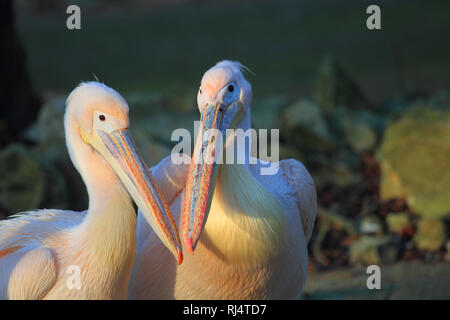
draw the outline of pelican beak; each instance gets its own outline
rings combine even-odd
[[[137,151],[134,143],[129,134],[128,129],[119,129],[109,132],[98,129],[94,129],[91,134],[85,132],[80,127],[80,132],[82,139],[96,149],[111,166],[143,214],[146,219],[160,239],[172,253],[180,264],[183,258],[180,240],[175,222],[171,212],[164,197],[160,191],[152,175]]]
[[[244,117],[244,109],[242,104],[237,101],[227,104],[220,101],[205,106],[201,113],[201,124],[191,160],[186,186],[184,200],[182,210],[182,236],[188,251],[192,253],[194,251],[206,223],[217,178],[218,172],[218,159],[221,159],[226,137],[226,130],[235,128],[240,123]]]

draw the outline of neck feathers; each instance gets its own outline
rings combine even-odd
[[[131,199],[118,178],[108,163],[90,146],[83,142],[79,134],[79,126],[75,120],[74,110],[69,104],[65,114],[65,124],[66,142],[70,157],[85,183],[89,196],[89,208],[83,223],[71,231],[77,234],[76,239],[75,247],[88,254],[99,252],[99,259],[121,259],[128,249],[132,249],[135,244],[135,236],[136,216]]]
[[[212,202],[207,224],[204,231],[204,244],[212,250],[224,260],[233,263],[263,263],[272,257],[283,240],[283,235],[286,228],[283,211],[277,199],[271,194],[254,178],[245,165],[238,165],[222,165]]]
[[[130,259],[131,254],[133,260],[136,249],[136,214],[130,197],[121,186],[111,186],[110,194],[105,199],[103,207],[98,205],[94,209],[90,206],[86,217],[77,230],[78,236],[74,237],[77,241],[80,248],[85,252],[95,254],[95,258],[100,263],[104,262],[111,266],[115,266],[120,267]]]

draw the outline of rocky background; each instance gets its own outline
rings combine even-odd
[[[307,61],[307,67],[298,69],[292,61],[290,70],[283,74],[284,65],[280,62],[280,71],[276,73],[277,61],[267,59],[263,68],[256,52],[244,52],[242,62],[257,72],[257,77],[248,74],[250,82],[256,82],[252,110],[252,124],[254,128],[280,128],[280,159],[295,158],[304,163],[314,178],[318,194],[318,209],[316,225],[309,247],[310,259],[310,278],[303,298],[450,298],[450,100],[448,72],[450,49],[441,43],[425,55],[419,55],[422,43],[409,43],[411,51],[398,55],[394,49],[402,44],[392,42],[379,50],[393,55],[392,61],[377,65],[377,54],[369,55],[366,67],[356,68],[349,57],[353,52],[318,46],[315,38],[316,47],[295,57],[295,50],[286,58],[295,61]],[[26,1],[17,1],[16,6],[24,11],[19,14],[19,29],[30,56],[31,73],[40,99],[40,109],[29,125],[21,126],[20,119],[1,116],[0,128],[21,127],[20,135],[16,129],[0,147],[0,219],[13,213],[38,208],[87,209],[87,197],[83,183],[71,163],[65,146],[63,126],[64,103],[67,94],[82,78],[68,74],[64,64],[79,63],[88,81],[96,70],[86,63],[80,52],[95,46],[89,43],[63,44],[78,50],[77,55],[54,44],[61,51],[53,56],[43,30],[51,30],[60,14],[51,14],[60,8],[60,2],[40,1],[44,6],[30,6]],[[130,106],[132,136],[148,165],[154,165],[169,153],[175,142],[170,141],[171,132],[179,127],[193,131],[193,121],[198,119],[195,97],[201,74],[215,62],[225,57],[216,53],[223,47],[213,47],[199,70],[190,73],[193,67],[189,62],[184,75],[182,65],[168,70],[177,84],[195,79],[177,91],[170,84],[159,88],[158,76],[164,84],[170,76],[135,73],[144,80],[140,82],[117,66],[124,79],[107,75],[105,82],[122,92]],[[388,291],[368,296],[364,283],[361,268],[372,263],[387,267]],[[216,10],[197,2],[181,1],[168,8],[147,9],[168,17],[167,9],[181,15],[179,6],[199,7],[198,19],[202,20]],[[421,39],[450,28],[449,23],[439,19],[440,1],[433,9],[436,24],[428,29],[414,28]],[[408,289],[415,277],[428,277],[435,285],[418,280],[416,290]],[[241,13],[249,13],[231,1],[231,9],[225,9],[225,16],[234,10]],[[351,34],[339,42],[365,41]],[[304,8],[320,16],[319,9],[299,6],[299,18]],[[98,12],[106,5],[98,0],[91,12]],[[312,34],[322,25],[305,25]],[[398,68],[394,82],[389,63]],[[245,42],[232,43],[228,38],[227,44],[241,48]],[[183,57],[195,65],[198,58]],[[42,74],[42,64],[49,68],[48,74]],[[178,59],[172,51],[176,47],[163,48]],[[272,3],[268,2],[266,10],[273,10]],[[330,30],[324,41],[330,38],[334,33]],[[299,70],[294,80],[292,68]],[[49,21],[34,25],[46,17]],[[114,14],[108,21],[118,21]],[[144,6],[137,1],[134,5],[138,8]],[[401,287],[400,292],[392,289],[397,285]],[[406,2],[396,1],[400,8]],[[61,35],[56,31],[53,41]],[[279,25],[269,24],[271,30]],[[127,66],[127,59],[119,63]],[[129,68],[136,68],[134,60]],[[280,79],[271,79],[275,73]]]

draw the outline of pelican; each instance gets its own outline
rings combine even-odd
[[[181,231],[183,248],[193,254],[186,254],[183,264],[177,267],[163,247],[155,241],[155,235],[146,225],[142,215],[138,212],[137,243],[137,254],[130,279],[129,298],[136,299],[298,299],[305,282],[308,262],[307,245],[313,228],[316,212],[316,193],[314,183],[306,168],[299,162],[293,159],[280,161],[278,173],[271,175],[262,175],[260,169],[267,166],[266,162],[258,160],[252,163],[249,148],[235,148],[235,152],[245,157],[241,164],[219,164],[216,160],[177,165],[168,157],[151,170],[170,206]],[[241,129],[246,130],[250,128],[250,107],[252,95],[251,85],[243,76],[244,66],[237,62],[222,61],[207,71],[202,78],[197,100],[201,116],[200,132],[194,148],[192,159],[198,159],[203,155],[217,155],[237,138],[231,133],[220,148],[218,140],[208,133],[208,129],[218,128],[224,137],[226,129]]]
[[[0,222],[0,298],[7,299],[126,299],[129,279],[136,251],[136,214],[132,203],[133,199],[158,236],[180,263],[182,258],[181,245],[173,217],[152,176],[140,157],[128,132],[129,121],[128,114],[130,108],[118,92],[97,81],[79,84],[67,98],[64,120],[66,143],[71,159],[86,185],[89,196],[89,208],[83,212],[46,209],[21,213]]]

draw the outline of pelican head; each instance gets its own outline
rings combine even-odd
[[[151,174],[137,151],[128,131],[129,126],[128,105],[119,93],[103,84],[96,82],[87,82],[79,85],[68,97],[65,118],[66,141],[70,155],[87,186],[90,197],[89,210],[100,209],[109,191],[117,185],[125,188],[142,212],[146,219],[162,241],[181,263],[182,259],[182,254],[180,242],[174,219]]]
[[[242,73],[246,68],[238,62],[222,61],[207,71],[203,76],[197,98],[198,105],[201,115],[199,134],[196,142],[188,175],[182,213],[182,234],[184,242],[189,252],[193,252],[196,246],[207,219],[218,173],[218,167],[216,161],[221,155],[225,146],[233,137],[232,135],[226,136],[226,130],[239,128],[244,120],[248,119],[252,95],[251,85],[244,77]],[[222,139],[217,139],[217,134],[222,135]],[[225,141],[222,145],[218,143]]]

